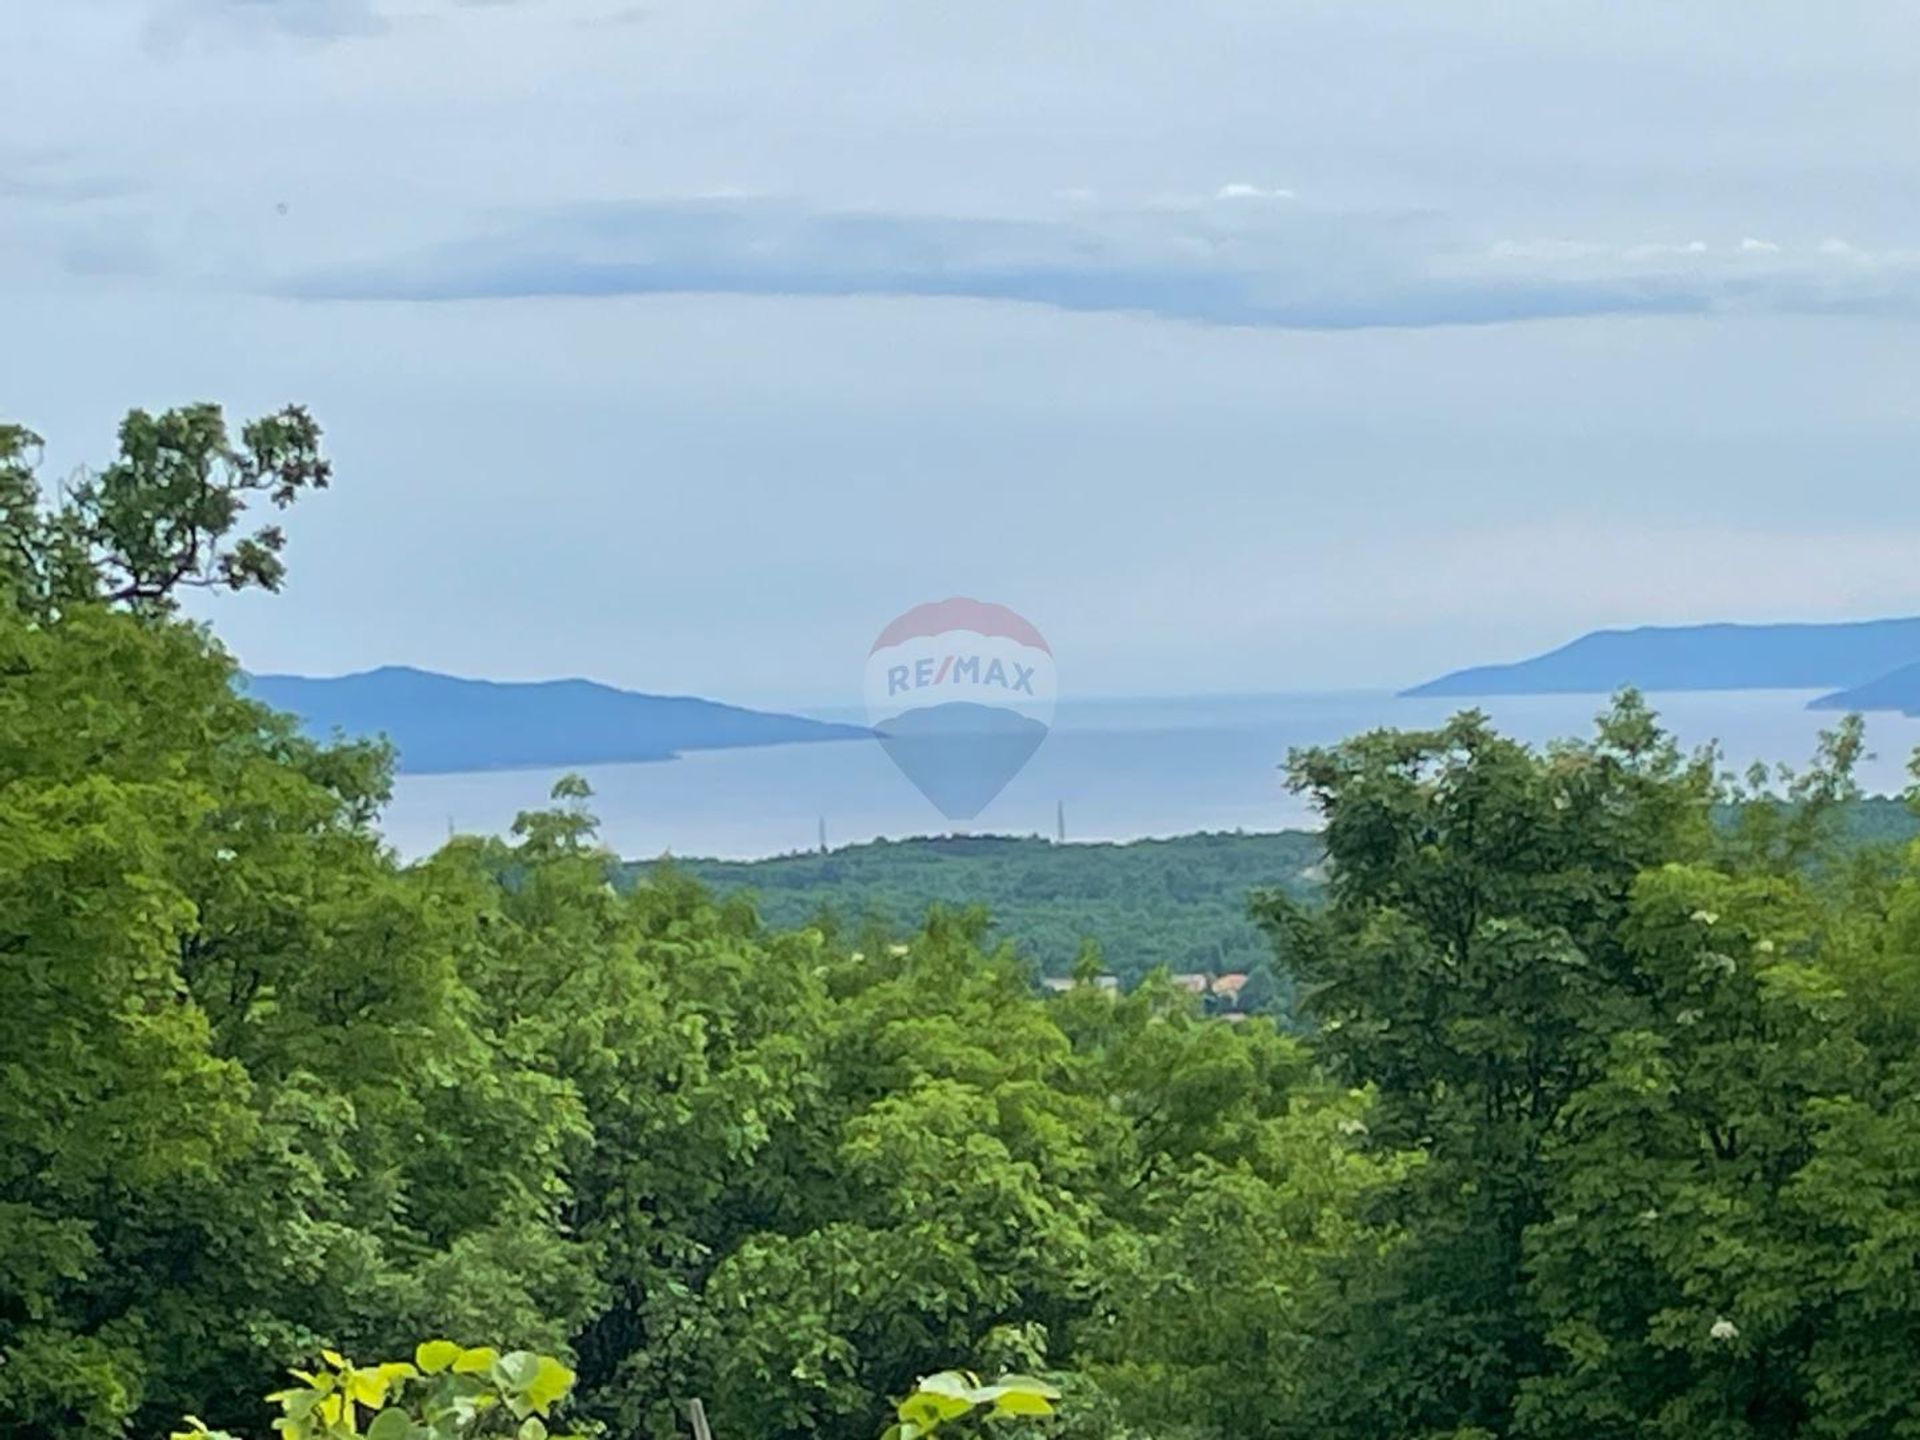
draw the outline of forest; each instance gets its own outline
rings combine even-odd
[[[988,941],[1010,940],[1042,976],[1069,977],[1090,943],[1109,974],[1128,989],[1153,972],[1250,975],[1239,1008],[1292,1019],[1289,978],[1275,970],[1272,941],[1248,903],[1254,891],[1275,890],[1308,902],[1322,889],[1324,848],[1317,832],[1291,831],[1202,833],[1121,843],[1054,843],[1034,836],[958,835],[889,840],[749,861],[675,857],[664,864],[723,895],[748,895],[763,921],[776,928],[821,927],[829,931],[886,935],[916,925],[933,906],[985,909]],[[1834,805],[1831,854],[1843,855],[1858,847],[1904,842],[1920,836],[1920,819],[1903,799],[1862,795]],[[662,861],[622,863],[615,882],[624,886],[660,870]],[[1712,811],[1717,826],[1738,824],[1741,807],[1721,804]]]
[[[1211,1023],[1165,978],[1036,998],[1036,957],[973,905],[940,905],[873,945],[858,921],[763,915],[674,867],[631,873],[598,844],[586,785],[568,779],[506,839],[464,838],[403,864],[377,828],[392,756],[377,743],[322,744],[241,692],[216,630],[181,613],[188,591],[278,589],[286,571],[281,511],[333,481],[314,419],[298,407],[232,429],[214,406],[129,415],[103,468],[49,492],[29,430],[0,425],[0,1392],[0,1434],[30,1440],[170,1434],[186,1417],[263,1436],[290,1367],[331,1385],[328,1354],[412,1357],[451,1376],[472,1351],[529,1394],[566,1369],[570,1428],[614,1437],[683,1435],[698,1399],[718,1440],[871,1440],[922,1377],[955,1370],[1041,1376],[1059,1411],[983,1420],[997,1431],[1119,1440],[1896,1437],[1920,1430],[1920,858],[1878,808],[1864,827],[1852,777],[1863,731],[1845,719],[1795,773],[1727,777],[1711,752],[1682,753],[1640,696],[1622,693],[1585,738],[1537,750],[1503,737],[1471,710],[1433,731],[1380,731],[1277,759],[1323,820],[1320,882],[1307,894],[1288,865],[1256,879],[1249,912],[1295,1002],[1295,1025]],[[469,1403],[430,1436],[485,1420]]]
[[[988,940],[1010,939],[1044,976],[1069,976],[1089,940],[1098,947],[1105,969],[1129,987],[1156,969],[1214,975],[1241,971],[1271,980],[1272,946],[1248,908],[1252,890],[1273,887],[1300,898],[1313,893],[1322,844],[1312,832],[1200,834],[1119,844],[1057,844],[1035,837],[972,835],[886,841],[749,862],[675,858],[670,867],[722,894],[748,893],[766,923],[783,929],[811,925],[848,933],[910,929],[936,904],[957,910],[980,905],[989,916]],[[650,863],[622,866],[621,884],[656,871]]]

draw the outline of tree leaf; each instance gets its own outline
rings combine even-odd
[[[992,1403],[993,1413],[1001,1415],[1024,1416],[1042,1416],[1054,1414],[1054,1405],[1042,1395],[1027,1390],[1013,1390],[995,1397]]]
[[[506,1388],[516,1391],[526,1391],[540,1375],[540,1357],[530,1352],[522,1350],[509,1353],[498,1360],[497,1371]]]
[[[499,1359],[498,1352],[491,1347],[475,1347],[462,1350],[452,1364],[452,1369],[455,1373],[467,1375],[487,1375]]]
[[[538,1356],[534,1376],[525,1387],[527,1399],[543,1414],[568,1393],[576,1378],[573,1371],[551,1356]]]

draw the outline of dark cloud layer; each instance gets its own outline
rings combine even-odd
[[[786,200],[734,197],[576,207],[507,219],[491,229],[419,251],[287,277],[278,292],[305,299],[435,301],[663,294],[955,298],[1033,304],[1067,311],[1137,313],[1200,323],[1312,330],[1468,325],[1589,316],[1706,314],[1733,311],[1809,314],[1914,313],[1920,294],[1920,262],[1906,253],[1869,254],[1837,242],[1793,252],[1764,240],[1617,247],[1575,243],[1463,245],[1433,215],[1315,210],[1284,194],[1231,185],[1210,201],[1016,219],[817,209]]]

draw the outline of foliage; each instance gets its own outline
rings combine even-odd
[[[0,936],[10,1000],[0,1019],[0,1429],[33,1440],[149,1431],[182,1412],[235,1432],[260,1430],[264,1378],[320,1348],[387,1354],[419,1333],[512,1334],[579,1367],[581,1412],[630,1434],[674,1431],[682,1402],[703,1397],[724,1436],[870,1436],[915,1377],[1001,1354],[1025,1369],[1081,1369],[1150,1407],[1184,1337],[1152,1335],[1139,1283],[1154,1255],[1198,1243],[1232,1203],[1259,1207],[1273,1254],[1288,1250],[1303,1289],[1274,1290],[1250,1267],[1233,1280],[1243,1312],[1275,1336],[1299,1332],[1315,1258],[1378,1239],[1342,1207],[1396,1169],[1358,1154],[1347,1125],[1365,1102],[1316,1080],[1301,1045],[1264,1024],[1209,1025],[1168,986],[1035,1000],[1025,959],[990,940],[977,913],[937,913],[901,944],[866,946],[823,925],[770,931],[749,906],[667,871],[617,891],[577,781],[502,841],[458,840],[421,864],[401,867],[373,830],[389,758],[375,747],[318,745],[234,691],[234,665],[208,633],[170,615],[172,589],[121,596],[110,557],[62,547],[77,530],[29,506],[6,537],[27,582],[0,609]],[[197,502],[169,466],[126,469],[115,503],[154,519]],[[216,554],[231,542],[215,523],[183,519]],[[70,568],[57,605],[39,578]]]
[[[1057,1388],[1031,1377],[1009,1374],[983,1386],[978,1376],[968,1372],[946,1371],[921,1379],[897,1408],[897,1421],[886,1430],[884,1440],[919,1440],[964,1428],[968,1420],[1019,1420],[1054,1415],[1054,1402],[1061,1397]]]
[[[24,582],[0,601],[0,939],[9,999],[0,1016],[0,1410],[13,1435],[101,1435],[191,1409],[221,1421],[253,1415],[262,1376],[322,1343],[387,1346],[426,1329],[520,1333],[557,1347],[596,1286],[586,1251],[565,1233],[554,1155],[581,1133],[577,1106],[545,1076],[511,1063],[492,1040],[461,959],[476,918],[397,868],[369,824],[385,792],[385,756],[374,746],[317,747],[232,690],[233,664],[200,630],[168,619],[164,592],[111,603],[116,562],[71,549],[76,523],[15,506],[0,544]],[[229,540],[194,511],[204,553],[224,553]],[[158,517],[157,500],[119,489],[115,503]],[[185,428],[204,440],[219,427],[196,421]]]
[[[1276,890],[1307,904],[1321,892],[1322,838],[1312,831],[1200,834],[1122,844],[1054,844],[1036,837],[969,836],[887,841],[754,861],[677,858],[666,864],[723,895],[747,894],[765,923],[776,930],[815,925],[870,945],[896,939],[917,928],[934,905],[957,911],[978,904],[991,916],[987,941],[1012,940],[1044,976],[1068,976],[1086,943],[1097,944],[1107,969],[1129,988],[1154,971],[1250,974],[1240,1007],[1287,1018],[1291,1012],[1290,980],[1273,969],[1270,940],[1248,909],[1250,892]],[[1832,833],[1807,837],[1852,852],[1920,837],[1920,818],[1898,797],[1862,797],[1822,808]],[[1783,795],[1711,807],[1717,828],[1747,827],[1753,844],[1765,843],[1760,832],[1790,833],[1795,805]],[[659,872],[662,862],[628,863],[620,867],[617,884]]]
[[[298,1384],[269,1396],[282,1413],[273,1423],[284,1440],[346,1440],[363,1435],[369,1440],[460,1440],[464,1437],[513,1436],[515,1440],[549,1440],[547,1420],[573,1387],[574,1373],[558,1359],[525,1351],[502,1353],[491,1347],[465,1347],[448,1340],[431,1340],[416,1346],[413,1359],[360,1366],[327,1349],[317,1371],[291,1371]],[[192,1416],[171,1440],[235,1440]],[[552,1440],[580,1440],[570,1436],[555,1436]]]
[[[1844,854],[1859,730],[1844,724],[1782,794],[1717,777],[1711,754],[1682,757],[1631,693],[1602,717],[1594,740],[1535,753],[1501,738],[1471,713],[1436,732],[1373,735],[1293,758],[1293,776],[1327,815],[1330,903],[1313,913],[1276,896],[1262,908],[1319,1027],[1315,1051],[1337,1076],[1377,1091],[1373,1140],[1425,1156],[1375,1214],[1408,1240],[1381,1261],[1346,1267],[1340,1300],[1315,1338],[1307,1419],[1328,1434],[1662,1437],[1920,1434],[1920,1399],[1912,1387],[1914,1212],[1900,1178],[1913,1172],[1916,988],[1911,923],[1917,856]]]
[[[1044,975],[1067,976],[1087,940],[1097,943],[1109,969],[1129,988],[1157,968],[1211,975],[1251,971],[1271,987],[1269,946],[1248,912],[1248,894],[1257,887],[1280,887],[1301,897],[1313,890],[1312,868],[1321,857],[1319,838],[1303,831],[1268,834],[1209,834],[1123,844],[1054,844],[1041,839],[985,836],[875,842],[818,854],[801,854],[754,862],[675,860],[672,866],[723,893],[750,892],[765,922],[780,929],[815,924],[852,936],[892,938],[919,925],[932,905],[958,910],[979,904],[992,916],[988,940],[1013,939]],[[654,869],[652,865],[623,866],[623,884]],[[1275,994],[1270,1009],[1284,1013],[1284,995]]]
[[[232,534],[253,495],[283,510],[305,490],[326,488],[332,471],[320,451],[320,429],[298,405],[247,424],[236,447],[218,407],[202,404],[154,415],[132,410],[120,426],[118,458],[109,467],[65,486],[59,506],[46,510],[30,464],[40,438],[20,425],[0,425],[0,579],[20,610],[32,614],[95,597],[166,610],[182,587],[277,590],[284,575],[284,531],[272,524],[245,535]]]
[[[235,691],[232,657],[171,611],[178,586],[278,580],[233,534],[243,494],[285,498],[325,477],[314,431],[292,411],[230,451],[216,411],[131,419],[113,478],[50,510],[39,499],[26,431],[0,430],[0,1434],[27,1440],[147,1434],[190,1412],[211,1432],[261,1433],[269,1378],[316,1350],[393,1354],[420,1334],[516,1335],[530,1350],[480,1361],[442,1341],[384,1367],[332,1361],[274,1402],[295,1433],[533,1428],[573,1367],[581,1424],[664,1437],[699,1397],[725,1440],[866,1440],[889,1419],[961,1427],[991,1388],[950,1376],[902,1418],[888,1399],[957,1364],[1043,1376],[1064,1395],[1061,1440],[1424,1437],[1896,1437],[1920,1434],[1913,1364],[1920,1327],[1920,850],[1860,844],[1888,819],[1852,794],[1859,731],[1842,724],[1801,775],[1728,781],[1711,754],[1681,755],[1637,696],[1622,696],[1588,740],[1529,750],[1470,712],[1433,731],[1377,733],[1293,756],[1290,774],[1325,816],[1322,865],[1265,837],[1210,837],[1187,848],[959,845],[998,889],[1101,881],[1208,910],[1281,853],[1257,912],[1310,1031],[1211,1022],[1165,977],[1035,999],[1029,961],[974,907],[942,907],[926,873],[892,893],[924,919],[882,943],[830,917],[763,922],[754,902],[663,866],[611,883],[584,785],[569,778],[506,839],[463,839],[402,866],[374,829],[390,759],[378,746],[317,744]],[[938,848],[880,848],[794,864],[795,885],[839,886],[860,865],[937,870]],[[1085,975],[1126,909],[1057,917]],[[1178,939],[1144,917],[1143,957]]]

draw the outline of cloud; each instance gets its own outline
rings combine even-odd
[[[54,206],[82,205],[107,200],[121,199],[137,192],[137,187],[127,180],[92,175],[56,176],[40,174],[9,173],[0,169],[0,202]]]
[[[126,178],[99,173],[74,152],[57,148],[0,146],[0,271],[51,267],[56,271],[80,277],[153,269],[166,263],[168,256],[150,253],[141,264],[135,252],[144,250],[144,231],[135,202],[142,188]]]
[[[119,199],[135,194],[138,187],[125,178],[100,174],[72,150],[0,146],[0,205],[60,208]]]
[[[254,40],[279,37],[315,41],[333,41],[383,33],[389,24],[371,0],[173,0],[159,8],[147,23],[146,36],[150,48],[167,52],[192,39],[209,35]]]
[[[146,38],[150,48],[171,52],[188,40],[209,36],[254,41],[277,38],[321,42],[331,42],[385,34],[400,17],[418,18],[419,6],[397,7],[385,0],[163,0],[147,23]],[[455,8],[502,7],[522,4],[527,0],[448,0]]]
[[[957,216],[878,209],[835,210],[788,199],[732,194],[569,207],[508,215],[468,235],[415,251],[289,274],[271,287],[278,294],[314,300],[464,301],[498,298],[672,294],[950,298],[1038,305],[1068,311],[1134,313],[1208,324],[1316,330],[1497,324],[1528,319],[1753,312],[1920,314],[1920,252],[1865,252],[1835,241],[1798,251],[1771,242],[1522,240],[1468,246],[1441,217],[1426,212],[1333,210],[1301,203],[1287,192],[1235,181],[1206,199],[1096,209],[1082,190],[1051,214],[1016,216]]]

